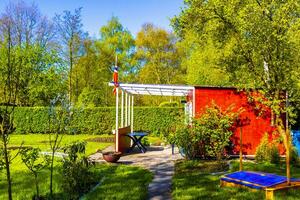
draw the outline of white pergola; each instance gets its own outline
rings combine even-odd
[[[131,95],[143,95],[162,96],[187,96],[190,92],[194,90],[194,87],[192,86],[169,85],[163,85],[143,84],[136,84],[120,83],[119,85],[119,89]],[[113,83],[110,83],[110,86],[113,86]]]
[[[137,95],[165,96],[171,96],[186,97],[192,93],[193,99],[193,103],[195,96],[195,87],[191,86],[171,85],[166,85],[156,84],[158,85],[150,84],[139,84],[119,83],[119,85],[116,89],[116,125],[115,134],[119,137],[118,129],[129,126],[131,127],[131,132],[133,132],[133,118],[134,96]],[[121,90],[121,127],[119,127],[119,93]],[[119,142],[116,138],[116,151],[119,151],[118,147]],[[109,86],[114,86],[114,83],[109,83]],[[195,110],[193,104],[193,116]]]

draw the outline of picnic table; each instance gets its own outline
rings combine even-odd
[[[142,139],[143,138],[149,134],[148,132],[144,131],[135,131],[137,132],[133,132],[125,135],[128,137],[133,141],[133,143],[129,150],[127,151],[130,152],[137,146],[141,152],[145,153],[147,150],[147,148],[143,145],[141,141]]]

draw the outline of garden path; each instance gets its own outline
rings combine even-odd
[[[125,155],[120,158],[119,163],[133,165],[143,167],[150,170],[154,174],[154,178],[152,182],[148,185],[148,198],[151,200],[166,200],[171,199],[171,187],[172,177],[174,173],[174,164],[176,160],[182,158],[177,149],[175,149],[175,153],[176,154],[172,155],[172,151],[170,146],[162,147],[164,146],[152,146],[148,148],[147,153],[141,153],[137,151]],[[101,153],[98,153],[91,156],[90,159],[99,162],[103,162]]]

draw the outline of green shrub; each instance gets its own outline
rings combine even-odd
[[[299,159],[299,157],[297,149],[294,145],[291,150],[290,159],[291,164],[295,165],[299,165],[300,164]]]
[[[48,107],[17,107],[19,108],[15,108],[14,120],[14,124],[16,128],[16,133],[46,133],[49,128],[49,117],[48,113],[49,109]]]
[[[170,108],[148,107],[136,107],[134,111],[134,129],[137,130],[149,130],[152,134],[156,135],[160,135],[164,134],[168,131],[168,127],[176,120],[177,116],[183,115],[183,109],[177,108]]]
[[[103,101],[103,91],[99,90],[95,90],[88,87],[85,87],[82,91],[78,98],[78,102],[77,103],[78,105],[90,108],[96,107],[94,106],[97,105],[101,104],[101,101]]]
[[[269,145],[268,134],[265,134],[263,138],[261,140],[259,145],[257,146],[255,154],[255,160],[258,162],[263,162],[267,160],[268,158],[268,147]]]
[[[280,156],[279,151],[276,145],[272,142],[270,143],[268,138],[268,134],[266,133],[261,140],[261,141],[257,148],[256,147],[255,160],[258,162],[264,162],[275,163],[279,163],[280,161]]]
[[[207,107],[204,113],[200,117],[193,120],[192,126],[186,126],[178,130],[170,139],[171,141],[174,140],[177,146],[182,147],[185,153],[190,160],[196,157],[207,158],[216,158],[220,161],[225,152],[225,147],[229,145],[231,135],[233,134],[232,129],[234,122],[238,118],[240,111],[234,113],[232,105],[225,110],[223,110],[212,101],[212,105]]]
[[[146,137],[142,138],[142,141],[141,141],[144,146],[150,146],[150,143],[148,138]]]
[[[92,172],[89,169],[89,165],[87,159],[82,155],[84,155],[86,143],[77,141],[72,143],[64,148],[64,152],[68,154],[68,157],[63,159],[62,174],[62,187],[64,192],[68,195],[68,199],[78,199],[84,194],[90,190],[93,185],[95,185],[96,181],[93,176]]]
[[[94,108],[74,108],[70,125],[71,133],[76,134],[82,133],[89,134],[110,134],[115,127],[115,107],[96,107]],[[179,108],[141,107],[134,107],[134,130],[149,130],[152,134],[157,135],[163,134],[169,130],[165,128],[170,126],[177,116],[182,115],[183,109]],[[47,133],[49,129],[49,107],[15,107],[14,125],[16,128],[15,132],[20,134],[33,133]]]
[[[79,160],[75,162],[72,162],[68,160],[63,161],[62,172],[63,177],[62,182],[62,187],[64,192],[68,195],[68,199],[79,199],[82,195],[86,193],[90,190],[92,186],[96,184],[96,180],[94,180],[93,175],[90,171],[86,160],[86,162],[83,160]]]
[[[280,154],[278,148],[275,144],[272,143],[269,148],[269,157],[270,163],[278,164],[280,161]]]
[[[193,159],[197,157],[198,153],[198,141],[194,139],[194,137],[192,127],[191,127],[184,125],[183,126],[178,128],[173,136],[172,140],[180,149],[185,156],[186,159]]]

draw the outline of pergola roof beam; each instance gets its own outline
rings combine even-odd
[[[119,83],[119,88],[120,88],[124,91],[130,94],[145,95],[165,96],[187,96],[194,88],[193,86],[189,86],[171,85],[163,85],[143,84],[135,84]],[[113,83],[109,83],[110,87],[115,85]]]

